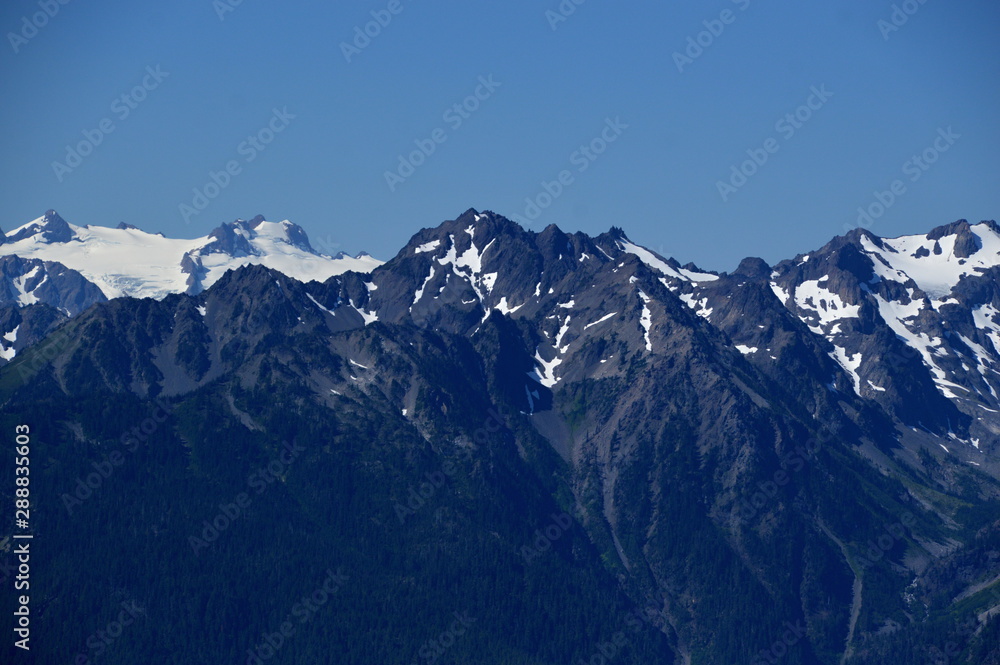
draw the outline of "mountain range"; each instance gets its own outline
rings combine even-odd
[[[365,253],[352,257],[339,253],[333,257],[321,254],[312,248],[304,229],[286,220],[279,223],[268,222],[261,216],[220,225],[207,236],[190,240],[169,239],[160,233],[152,234],[122,221],[116,228],[70,225],[53,209],[46,214],[5,234],[0,230],[0,252],[4,255],[42,261],[29,267],[40,269],[22,282],[8,282],[3,302],[16,299],[22,306],[39,297],[29,284],[45,282],[46,263],[58,263],[95,285],[106,298],[129,296],[161,299],[171,293],[199,293],[219,279],[228,270],[251,264],[261,264],[300,279],[325,279],[349,270],[367,272],[381,264]],[[85,298],[80,305],[91,304]]]
[[[862,228],[776,265],[748,257],[730,274],[703,270],[641,247],[616,226],[595,237],[551,227],[534,233],[493,212],[469,210],[453,220],[420,231],[390,260],[319,254],[295,224],[236,220],[197,240],[172,240],[131,227],[73,227],[53,211],[0,237],[0,401],[5,432],[25,422],[34,428],[32,480],[40,586],[36,623],[50,648],[112,662],[377,662],[578,663],[1000,663],[1000,226],[962,220],[916,235],[885,240]],[[297,603],[334,574],[341,584],[292,635],[270,640]],[[107,624],[127,601],[144,609],[122,638],[89,646],[89,634]]]

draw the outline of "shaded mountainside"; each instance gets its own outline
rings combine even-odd
[[[0,306],[22,307],[39,303],[54,307],[68,316],[74,316],[93,304],[107,300],[103,293],[79,273],[60,264],[36,259],[26,259],[16,256],[0,256]]]
[[[274,662],[346,662],[619,663],[931,663],[940,651],[956,664],[996,660],[1000,587],[998,459],[995,332],[984,323],[997,306],[995,270],[986,263],[996,225],[958,223],[905,242],[856,233],[774,268],[750,258],[731,274],[708,273],[635,246],[620,228],[593,238],[555,228],[532,233],[496,214],[470,211],[435,228],[423,229],[390,261],[368,273],[349,272],[306,284],[259,264],[228,272],[201,294],[105,301],[69,319],[42,305],[1,311],[0,323],[52,333],[19,350],[0,374],[3,426],[31,423],[33,522],[39,544],[35,626],[53,655],[82,653],[106,662],[245,662],[299,608],[293,635],[281,639]],[[87,638],[117,616],[123,602],[142,608],[120,639],[91,646]],[[296,605],[333,575],[336,596],[311,610]]]

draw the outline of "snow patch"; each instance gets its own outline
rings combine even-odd
[[[561,345],[562,340],[569,329],[569,324],[572,317],[567,316],[560,328],[559,332],[558,332],[554,341],[554,345],[561,354],[565,353],[569,347],[568,345],[564,346]]]
[[[430,268],[429,273],[422,284],[416,292],[412,304],[413,305],[417,304],[422,297],[425,289],[429,282],[431,281],[435,274],[435,266],[431,265]]]
[[[425,243],[415,248],[414,253],[417,254],[421,253],[430,252],[434,250],[440,246],[441,240],[438,239]]]
[[[540,367],[540,373],[538,369],[528,372],[528,375],[544,386],[551,389],[559,380],[555,375],[555,370],[562,361],[558,356],[549,361],[542,359],[536,348],[534,359]]]
[[[640,320],[640,322],[644,330],[644,335],[645,345],[647,352],[652,352],[652,347],[650,333],[652,321],[651,311],[648,306],[650,299],[643,291],[639,290],[638,294],[643,303],[643,308]]]
[[[847,355],[846,349],[838,346],[834,346],[834,352],[829,355],[840,364],[852,379],[855,392],[860,396],[860,378],[857,371],[862,363],[863,357],[861,353],[857,353],[852,356]]]
[[[584,326],[584,330],[586,330],[603,322],[615,316],[619,312],[613,312],[608,314],[593,322]]]
[[[810,318],[818,319],[818,325],[805,321],[812,331],[818,334],[823,334],[823,326],[845,318],[858,318],[860,306],[845,303],[839,295],[825,288],[821,282],[828,281],[828,277],[822,279],[805,281],[794,290],[794,302],[799,309],[811,312]]]
[[[788,292],[773,281],[769,283],[772,290],[781,303],[787,305],[790,296]]]
[[[330,314],[334,316],[336,315],[335,312],[330,310],[318,302],[311,294],[307,294],[307,297],[322,311]]]
[[[720,279],[715,275],[691,271],[682,268],[675,269],[647,249],[625,240],[618,241],[620,249],[636,256],[646,265],[666,275],[691,282],[712,281]]]
[[[514,307],[511,307],[508,305],[506,296],[504,296],[494,308],[499,311],[503,314],[508,315],[512,314],[518,310],[523,307],[523,303]]]

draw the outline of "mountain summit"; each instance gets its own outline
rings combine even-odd
[[[150,234],[133,225],[121,223],[115,228],[71,225],[51,209],[43,216],[9,232],[0,245],[0,255],[11,255],[57,263],[81,274],[108,298],[124,296],[162,298],[171,293],[198,293],[212,284],[226,271],[246,264],[263,264],[305,281],[312,279],[322,280],[349,270],[369,271],[381,263],[365,254],[353,258],[342,254],[332,257],[321,254],[312,247],[304,229],[288,221],[270,223],[262,216],[222,224],[207,236],[190,240],[165,238],[162,234]]]

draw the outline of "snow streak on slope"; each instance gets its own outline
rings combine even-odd
[[[906,322],[917,318],[921,310],[921,301],[911,300],[907,306],[895,301],[888,301],[878,295],[873,295],[878,305],[880,314],[890,328],[911,347],[919,352],[924,362],[931,371],[932,377],[940,392],[946,397],[954,400],[957,396],[952,390],[953,388],[968,392],[965,388],[947,380],[947,374],[934,359],[947,354],[943,347],[943,340],[939,338],[932,338],[925,333],[918,333],[911,331]],[[911,288],[910,295],[914,293]]]
[[[992,343],[994,347],[994,355],[1000,355],[1000,324],[997,323],[997,318],[998,310],[991,305],[985,304],[973,310],[972,314],[977,327],[985,332]]]
[[[839,363],[852,379],[854,390],[860,396],[860,378],[858,372],[860,366],[863,358],[861,353],[857,353],[852,356],[848,356],[845,349],[838,346],[834,346],[834,352],[829,355]]]
[[[647,249],[626,240],[621,240],[617,242],[623,251],[633,254],[648,266],[668,276],[692,282],[714,281],[720,278],[716,275],[692,271],[682,268],[674,268]]]
[[[652,346],[650,337],[650,333],[652,321],[651,312],[648,305],[650,298],[643,291],[639,290],[638,293],[643,303],[643,307],[640,322],[644,330],[644,338],[646,351],[652,352]]]

